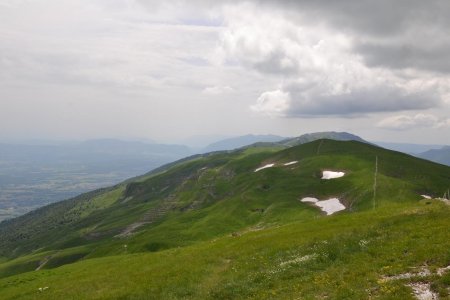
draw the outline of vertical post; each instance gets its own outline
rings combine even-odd
[[[376,194],[377,182],[378,164],[378,156],[376,156],[375,165],[374,181],[373,188],[373,209],[375,209],[376,205]]]

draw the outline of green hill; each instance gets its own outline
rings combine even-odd
[[[450,237],[448,232],[450,208],[445,201],[426,199],[421,195],[440,197],[450,186],[450,167],[441,165],[357,141],[321,140],[288,148],[281,145],[248,148],[191,157],[113,187],[99,190],[41,208],[26,215],[0,224],[0,289],[2,298],[89,299],[206,299],[210,298],[229,299],[245,298],[262,299],[369,299],[412,299],[412,290],[421,284],[429,284],[431,290],[442,298],[448,297],[450,274],[443,269],[450,264]],[[299,201],[306,197],[312,197],[322,200],[337,198],[346,208],[328,217],[316,204]],[[342,178],[322,179],[323,171],[343,172]]]

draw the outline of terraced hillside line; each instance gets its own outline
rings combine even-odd
[[[57,251],[57,252],[51,255],[45,257],[40,261],[39,266],[34,270],[37,271],[38,271],[42,269],[53,257],[53,256],[59,252],[61,251]]]
[[[159,206],[153,207],[146,212],[139,221],[133,223],[129,225],[120,233],[114,236],[120,238],[124,238],[132,235],[135,231],[137,229],[145,225],[153,223],[165,215],[168,211],[172,209],[177,200],[175,195],[171,195]]]

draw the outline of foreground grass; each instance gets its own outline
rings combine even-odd
[[[450,274],[435,276],[435,269],[450,265],[450,243],[448,230],[450,223],[450,207],[436,201],[421,201],[414,204],[408,203],[387,205],[372,211],[339,214],[306,221],[295,221],[285,225],[254,231],[250,228],[244,229],[234,236],[227,235],[185,247],[150,253],[127,254],[86,260],[54,269],[31,272],[0,279],[1,299],[258,299],[413,299],[410,288],[404,284],[420,281],[430,282],[433,290],[443,299],[449,299]],[[421,278],[414,277],[401,280],[384,280],[384,276],[398,275],[425,266],[430,269],[431,275]],[[43,286],[49,289],[39,291]]]

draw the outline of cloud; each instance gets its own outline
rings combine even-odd
[[[0,0],[0,103],[0,135],[15,135],[20,132],[32,135],[58,134],[65,137],[70,131],[74,136],[113,135],[119,132],[146,135],[183,135],[219,132],[223,134],[276,131],[296,134],[296,128],[319,130],[338,127],[347,130],[363,128],[370,134],[377,114],[414,115],[425,109],[431,114],[448,115],[450,100],[450,46],[448,31],[450,24],[449,1],[387,0],[372,1],[366,0],[318,1],[300,0],[249,0],[241,1],[181,0],[167,1],[145,0],[93,0],[86,4],[76,0],[4,0]],[[270,118],[249,118],[249,111],[261,114]],[[160,131],[162,124],[171,126],[169,130]],[[57,116],[70,116],[70,122]],[[405,131],[391,133],[406,136]],[[207,101],[216,94],[215,101]]]
[[[212,26],[188,25],[179,21],[180,13],[176,9],[173,16],[167,11],[177,4],[163,5],[152,13],[147,12],[137,1],[92,1],[87,6],[71,0],[63,2],[51,0],[47,1],[24,2],[18,1],[0,11],[0,16],[2,20],[0,54],[0,78],[13,82],[29,80],[30,84],[48,82],[72,85],[89,85],[122,89],[122,90],[153,89],[169,86],[180,85],[200,86],[191,70],[208,64],[199,58],[206,52],[212,51],[220,29]]]
[[[447,33],[450,26],[450,2],[443,0],[422,1],[418,0],[401,0],[392,2],[388,0],[368,1],[349,0],[335,1],[279,0],[281,1],[262,0],[263,3],[288,12],[292,20],[301,20],[300,23],[317,23],[317,19],[322,23],[326,23],[328,27],[337,29],[353,39],[353,50],[362,56],[365,62],[371,66],[380,66],[397,69],[413,68],[428,71],[450,73],[449,55],[450,39]]]
[[[352,90],[347,93],[329,94],[324,94],[316,90],[311,93],[300,92],[295,90],[291,92],[292,96],[295,100],[289,110],[288,116],[296,117],[297,116],[319,116],[332,115],[336,116],[355,115],[370,113],[387,112],[409,110],[426,109],[434,106],[440,101],[430,92],[410,93],[398,88],[390,86],[374,86],[374,87]]]
[[[440,118],[430,114],[424,114],[420,113],[412,116],[404,115],[391,116],[382,120],[377,123],[377,127],[385,129],[394,130],[408,130],[416,128],[441,128],[450,126],[450,119]]]
[[[247,3],[227,9],[225,22],[226,26],[220,49],[225,61],[236,61],[246,68],[253,70],[265,75],[280,78],[281,89],[263,91],[256,104],[252,109],[266,115],[287,117],[336,115],[340,116],[382,112],[426,109],[442,105],[443,101],[442,86],[449,86],[449,79],[418,73],[399,74],[390,68],[377,68],[367,65],[364,58],[354,52],[355,38],[347,33],[320,23],[314,24],[307,18],[300,17],[294,20],[285,17],[286,12],[274,11]],[[269,97],[272,98],[273,93],[286,95],[282,99],[289,98],[289,102],[283,102],[283,113],[280,113],[278,106],[261,104],[266,102],[271,103],[276,100],[263,100]],[[273,107],[273,113],[268,112]]]
[[[369,66],[378,67],[384,67],[394,69],[413,69],[443,73],[450,73],[450,41],[445,37],[435,37],[436,41],[420,43],[413,39],[400,43],[397,41],[377,42],[360,42],[355,46],[355,50],[359,53],[363,55],[365,63]]]
[[[228,86],[211,86],[203,89],[202,92],[203,94],[212,95],[218,95],[230,93],[235,91],[234,90],[232,87]]]
[[[274,90],[276,91],[271,91],[263,93],[257,100],[256,104],[251,106],[251,110],[262,114],[271,117],[277,117],[285,115],[289,107],[291,99],[289,93],[284,92],[280,90]]]

